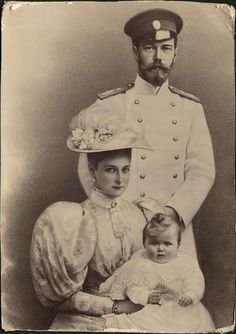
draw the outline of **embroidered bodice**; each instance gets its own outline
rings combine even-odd
[[[132,254],[139,249],[142,248],[142,230],[145,224],[145,220],[141,211],[134,204],[119,198],[114,199],[110,198],[99,191],[93,190],[90,198],[80,204],[85,208],[89,210],[93,218],[97,232],[97,240],[94,253],[88,265],[88,272],[86,280],[84,284],[84,291],[96,293],[99,287],[100,283],[113,274],[116,269],[129,260]]]

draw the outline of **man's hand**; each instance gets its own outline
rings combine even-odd
[[[166,206],[164,208],[164,214],[168,216],[173,220],[179,225],[181,233],[184,229],[184,224],[182,220],[180,220],[180,218],[177,213],[172,207]]]
[[[161,305],[160,302],[162,297],[164,293],[160,291],[156,290],[154,290],[150,292],[148,298],[148,304],[157,304]]]
[[[152,211],[154,213],[155,213],[159,212],[164,213],[164,207],[159,201],[154,198],[150,197],[148,197],[144,199],[139,199],[134,201],[135,204],[144,209],[146,209]]]
[[[179,300],[179,305],[184,306],[188,306],[192,304],[193,304],[193,302],[192,298],[188,297],[190,296],[185,296],[183,295]]]
[[[166,206],[165,205],[164,210],[165,215],[169,216],[170,218],[178,223],[179,222],[179,218],[175,210],[171,207]]]
[[[147,221],[150,221],[154,214],[159,213],[164,213],[164,207],[159,201],[154,198],[150,197],[147,197],[147,198],[139,200],[134,201],[134,205],[135,203],[143,212],[144,216],[145,216]]]

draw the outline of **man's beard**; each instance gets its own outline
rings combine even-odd
[[[142,78],[154,86],[160,86],[166,81],[173,66],[174,62],[174,59],[172,62],[170,66],[168,67],[164,65],[159,62],[154,62],[151,64],[147,65],[143,65],[142,61],[139,60],[138,64],[139,66],[139,73]]]

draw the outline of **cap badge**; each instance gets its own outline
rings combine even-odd
[[[152,23],[152,25],[155,30],[159,30],[161,28],[161,24],[159,20],[154,20]]]
[[[105,129],[99,129],[101,130],[97,130],[95,135],[95,139],[99,142],[101,143],[105,143],[110,142],[113,138],[113,134],[111,130]]]
[[[170,31],[166,30],[158,30],[157,32],[156,30],[155,37],[157,41],[160,40],[166,39],[170,39],[171,35],[170,37]]]

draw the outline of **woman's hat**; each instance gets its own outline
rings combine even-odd
[[[81,111],[77,118],[76,124],[72,124],[72,133],[67,140],[67,147],[72,151],[84,153],[90,153],[114,150],[130,148],[148,149],[152,150],[146,142],[143,130],[140,125],[139,125],[133,121],[126,120],[116,113],[109,109],[105,109],[99,105],[94,105]]]

